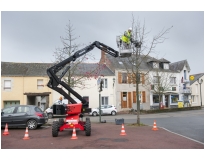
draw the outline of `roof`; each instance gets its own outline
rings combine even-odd
[[[174,71],[178,71],[176,70],[182,71],[185,65],[187,67],[188,71],[190,71],[190,67],[187,60],[183,60],[181,61],[180,61],[168,64],[170,65],[170,69]]]
[[[46,71],[47,71],[48,68],[54,65],[54,63],[26,63],[8,62],[1,62],[1,76],[16,77],[27,77],[46,76],[46,77],[48,76]],[[86,75],[86,74],[90,76],[102,75],[107,76],[114,76],[114,74],[107,66],[103,64],[91,63],[81,63],[79,64],[78,64],[75,70],[74,75],[79,76]]]
[[[194,80],[192,80],[194,81],[190,80],[190,85],[191,85],[204,75],[204,73],[201,73],[197,74],[193,74],[189,76],[194,76]]]
[[[1,75],[4,76],[22,76],[47,76],[46,70],[54,64],[52,63],[24,63],[8,62],[1,62]]]
[[[159,59],[159,61],[165,63],[169,63],[171,62],[163,58]]]
[[[130,58],[126,58],[116,57],[116,58],[108,54],[106,54],[106,58],[109,60],[105,63],[111,66],[111,68],[116,69],[120,69],[124,70],[125,69],[125,65],[129,68],[131,69],[133,66],[132,61],[131,63]],[[173,71],[169,69],[166,69],[166,70],[159,68],[161,69],[153,69],[150,63],[149,62],[155,61],[160,62],[160,60],[157,60],[157,59],[150,56],[140,55],[139,58],[139,62],[141,62],[139,68],[139,70],[143,70],[147,71],[149,70],[150,72],[150,70],[154,71],[156,70],[170,72],[176,72],[178,71]],[[134,55],[133,56],[132,54],[133,58],[135,58]]]

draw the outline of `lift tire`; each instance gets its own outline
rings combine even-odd
[[[85,125],[85,134],[86,136],[90,136],[91,134],[91,125],[90,118],[86,118]]]
[[[58,121],[53,121],[52,128],[52,136],[54,137],[58,137],[59,123]]]
[[[64,125],[64,119],[62,118],[59,119],[59,124],[58,131],[59,131],[61,126]]]

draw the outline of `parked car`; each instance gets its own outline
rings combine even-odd
[[[54,118],[53,117],[53,105],[51,106],[44,111],[44,113],[46,113],[48,117],[48,119]]]
[[[28,129],[33,130],[47,123],[48,122],[48,118],[46,114],[38,107],[34,105],[15,105],[17,106],[12,106],[2,109],[1,116],[1,127],[4,128],[7,122],[8,126],[9,127],[28,127]]]
[[[104,105],[102,106],[101,107],[101,115],[113,115],[113,116],[117,114],[117,110],[115,106],[113,105]],[[94,116],[100,115],[99,114],[99,108],[92,108],[92,111],[88,114]]]

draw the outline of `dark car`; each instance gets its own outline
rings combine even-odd
[[[12,106],[2,109],[1,114],[1,127],[5,127],[6,123],[8,124],[8,127],[28,127],[28,129],[33,130],[47,123],[48,122],[48,118],[46,114],[38,107],[33,105],[15,105],[17,106]]]

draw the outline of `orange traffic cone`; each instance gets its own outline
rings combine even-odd
[[[6,122],[4,133],[3,131],[3,135],[9,135],[8,128],[8,126]]]
[[[159,130],[158,129],[156,125],[156,120],[154,120],[154,122],[152,130],[157,131],[155,130]]]
[[[76,135],[75,125],[73,128],[73,131],[71,139],[76,140],[74,139],[78,139]]]
[[[29,140],[30,139],[29,136],[28,131],[28,127],[26,127],[26,129],[25,134],[23,139],[25,140]]]
[[[121,132],[120,135],[126,135],[124,127],[124,124],[122,124]]]

